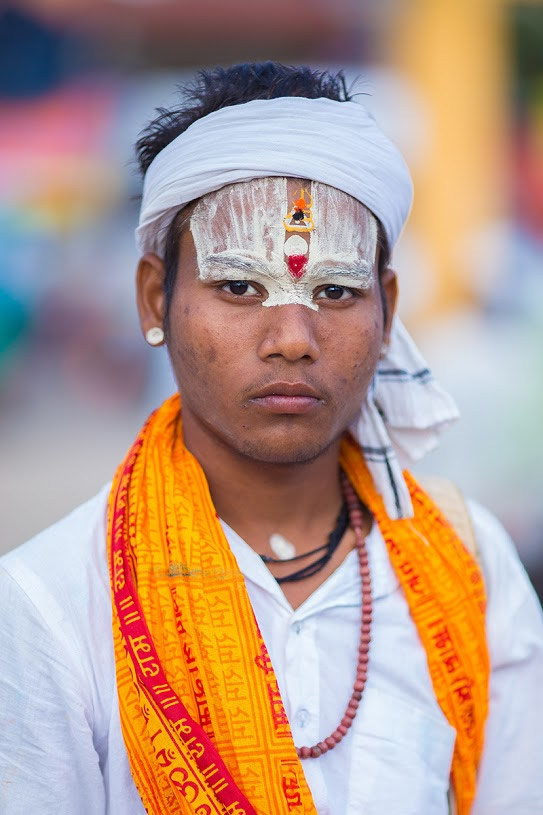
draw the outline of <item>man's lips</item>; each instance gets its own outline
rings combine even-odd
[[[249,398],[250,403],[271,413],[284,414],[303,414],[312,411],[323,403],[323,397],[310,386],[305,383],[299,383],[276,382],[268,385]]]

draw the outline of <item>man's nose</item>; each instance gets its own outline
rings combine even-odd
[[[316,334],[316,319],[318,315],[306,306],[297,304],[268,307],[262,309],[269,312],[264,320],[264,329],[258,352],[260,359],[265,360],[276,357],[281,357],[292,362],[304,359],[313,362],[320,357],[320,349]]]

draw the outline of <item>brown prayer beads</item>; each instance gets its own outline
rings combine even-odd
[[[302,759],[317,758],[335,747],[346,735],[356,715],[366,682],[369,656],[369,649],[371,637],[372,605],[371,582],[369,564],[365,539],[362,531],[364,518],[357,495],[344,473],[341,474],[344,498],[348,508],[350,524],[355,534],[356,547],[358,552],[360,573],[362,586],[361,623],[357,671],[352,693],[341,721],[337,728],[326,738],[311,747],[305,746],[296,749],[298,757]]]

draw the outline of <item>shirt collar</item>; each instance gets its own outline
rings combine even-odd
[[[354,550],[349,552],[341,564],[296,611],[296,616],[308,616],[328,608],[344,606],[356,606],[360,604],[361,590],[357,556]],[[232,552],[245,579],[268,594],[285,610],[292,614],[293,610],[280,587],[258,554],[225,522],[221,518],[221,523]],[[372,597],[374,601],[387,596],[398,588],[399,582],[392,568],[379,527],[374,523],[366,540],[372,580]]]

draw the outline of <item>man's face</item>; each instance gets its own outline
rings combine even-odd
[[[377,274],[377,232],[375,220],[362,204],[340,191],[321,184],[281,178],[267,178],[228,186],[199,200],[181,239],[177,276],[169,312],[167,349],[183,400],[185,432],[195,423],[212,439],[253,460],[285,464],[312,460],[339,438],[359,410],[373,375],[383,339],[383,308]]]

